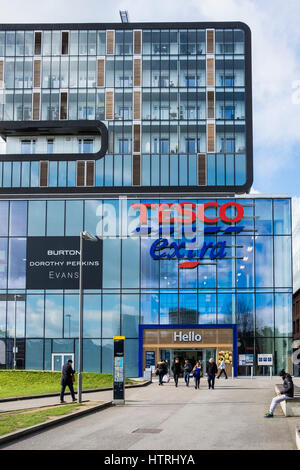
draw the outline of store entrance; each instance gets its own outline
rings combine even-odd
[[[193,367],[197,363],[195,362],[200,362],[201,364],[203,375],[205,375],[206,371],[207,363],[211,357],[216,361],[216,348],[204,348],[202,349],[160,349],[160,355],[159,353],[160,360],[166,360],[168,364],[169,370],[170,375],[173,375],[171,367],[175,359],[179,358],[182,369],[186,358],[189,360]]]

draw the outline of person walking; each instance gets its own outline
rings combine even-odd
[[[208,387],[210,389],[214,389],[215,377],[216,373],[217,375],[218,369],[216,363],[215,363],[213,358],[210,358],[209,362],[207,366]]]
[[[73,387],[73,382],[75,379],[75,372],[72,367],[73,360],[68,360],[68,362],[64,365],[62,369],[61,386],[60,399],[60,403],[66,403],[64,400],[64,396],[66,385],[69,389],[71,393],[73,403],[74,402],[76,401],[74,390]]]
[[[188,359],[185,359],[184,370],[184,379],[187,387],[188,385],[189,387],[190,372],[191,374],[192,368],[192,367]]]
[[[157,365],[157,371],[159,378],[159,385],[163,385],[163,378],[165,374],[167,374],[168,369],[165,361],[159,361]]]
[[[200,389],[200,379],[202,370],[201,366],[199,362],[197,362],[193,369],[193,373],[195,386],[195,389]]]
[[[266,413],[264,417],[267,418],[273,418],[273,414],[276,407],[281,401],[288,400],[292,399],[294,395],[294,386],[292,378],[290,374],[286,373],[284,369],[282,371],[281,369],[280,374],[279,374],[283,381],[283,388],[281,392],[277,392],[277,396],[273,398],[273,399],[270,406],[269,412]]]
[[[225,379],[228,379],[226,372],[226,366],[224,358],[223,358],[219,366],[220,371],[218,375],[217,374],[217,378],[218,380],[223,373],[224,373],[225,377]]]
[[[175,387],[178,387],[178,382],[179,376],[181,373],[181,367],[179,358],[176,358],[171,368],[171,371],[172,369],[175,385]]]

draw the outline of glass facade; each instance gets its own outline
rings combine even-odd
[[[281,198],[254,198],[246,197],[234,199],[244,207],[244,218],[235,226],[244,228],[240,233],[227,235],[221,232],[229,226],[221,221],[219,234],[202,234],[201,243],[216,244],[226,238],[227,246],[224,258],[212,259],[207,252],[196,269],[178,269],[182,260],[164,256],[160,259],[151,258],[150,249],[157,236],[130,236],[139,224],[139,213],[131,206],[141,201],[125,199],[72,200],[0,201],[1,231],[0,244],[1,264],[0,341],[6,345],[6,357],[1,367],[11,367],[14,327],[14,304],[9,294],[23,294],[25,298],[17,302],[17,339],[20,346],[17,358],[19,366],[31,369],[51,369],[51,354],[56,353],[75,353],[75,364],[77,368],[79,290],[26,290],[26,237],[79,236],[80,231],[87,230],[103,238],[102,273],[102,288],[98,290],[85,290],[83,306],[84,323],[83,327],[84,341],[83,346],[84,370],[111,372],[113,336],[122,334],[126,337],[126,349],[129,353],[127,364],[127,375],[138,375],[138,324],[157,325],[189,324],[196,325],[236,324],[238,332],[238,354],[273,352],[275,359],[275,374],[284,366],[288,367],[288,359],[292,338],[292,289],[290,200]],[[233,199],[200,199],[188,202],[198,204],[218,202],[219,206]],[[206,209],[207,217],[214,218],[216,214],[215,207]],[[199,249],[194,251],[191,260],[199,260]],[[165,200],[147,200],[155,204]],[[171,200],[175,205],[183,200]],[[170,242],[179,239],[169,236]],[[157,220],[153,212],[152,219]]]
[[[161,187],[180,186],[182,190],[199,186],[204,190],[223,188],[249,189],[252,182],[251,99],[251,69],[247,59],[250,49],[250,34],[247,29],[239,29],[235,24],[225,25],[217,28],[191,26],[182,28],[167,24],[165,29],[155,28],[124,29],[118,24],[114,30],[75,30],[63,31],[54,29],[5,31],[5,26],[0,32],[0,121],[54,120],[102,120],[108,129],[108,148],[105,156],[96,161],[94,187]],[[21,161],[0,162],[0,188],[39,188],[40,168],[36,161],[30,161],[30,154],[45,153],[51,162],[47,185],[53,187],[76,187],[76,169],[73,162],[55,162],[55,154],[67,152],[68,142],[62,144],[56,136],[21,136],[7,138],[7,152],[26,155]],[[79,140],[74,153],[93,153],[93,139]]]

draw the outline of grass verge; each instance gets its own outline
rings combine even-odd
[[[24,429],[44,422],[48,420],[53,417],[56,417],[68,414],[73,411],[77,410],[81,405],[79,404],[72,404],[68,405],[30,412],[22,410],[17,412],[1,413],[0,418],[0,436],[22,429]]]
[[[0,370],[0,398],[17,397],[35,395],[41,395],[51,393],[59,393],[60,391],[61,372],[42,371],[8,370]],[[113,378],[111,374],[87,373],[83,373],[82,376],[83,390],[88,390],[112,387],[113,382]],[[136,382],[126,379],[126,383],[134,383]],[[77,379],[74,384],[75,392],[77,388]],[[67,387],[66,392],[69,391]]]

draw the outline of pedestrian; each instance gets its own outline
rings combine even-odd
[[[221,361],[220,365],[219,366],[220,371],[217,377],[218,380],[222,374],[223,372],[225,376],[225,379],[228,379],[226,372],[226,366],[224,358]]]
[[[283,381],[283,388],[281,392],[277,392],[277,396],[273,398],[272,402],[271,403],[269,411],[264,417],[267,418],[273,418],[273,414],[276,407],[281,401],[288,400],[292,399],[294,395],[294,386],[292,378],[290,374],[286,373],[284,369],[282,371],[281,369],[280,374],[279,374]]]
[[[157,365],[157,374],[159,377],[159,385],[163,385],[163,378],[165,374],[167,374],[168,369],[165,361],[159,361]]]
[[[73,387],[73,381],[75,381],[75,372],[72,367],[72,360],[68,360],[68,362],[63,366],[62,371],[61,384],[60,403],[66,403],[64,400],[64,392],[67,385],[71,393],[73,403],[74,402],[76,401],[74,390]]]
[[[185,359],[184,370],[184,379],[187,387],[188,385],[189,387],[190,372],[191,374],[192,368],[192,367],[188,359]]]
[[[181,373],[181,367],[179,358],[176,358],[173,364],[171,369],[172,369],[175,385],[175,387],[178,387],[178,382],[179,376]]]
[[[218,369],[216,363],[214,362],[214,358],[210,358],[209,362],[207,366],[208,385],[209,390],[210,389],[214,389],[215,377],[216,373],[217,375]]]
[[[200,389],[200,381],[201,373],[202,371],[201,366],[199,362],[197,362],[193,369],[193,373],[195,386],[195,389]]]

